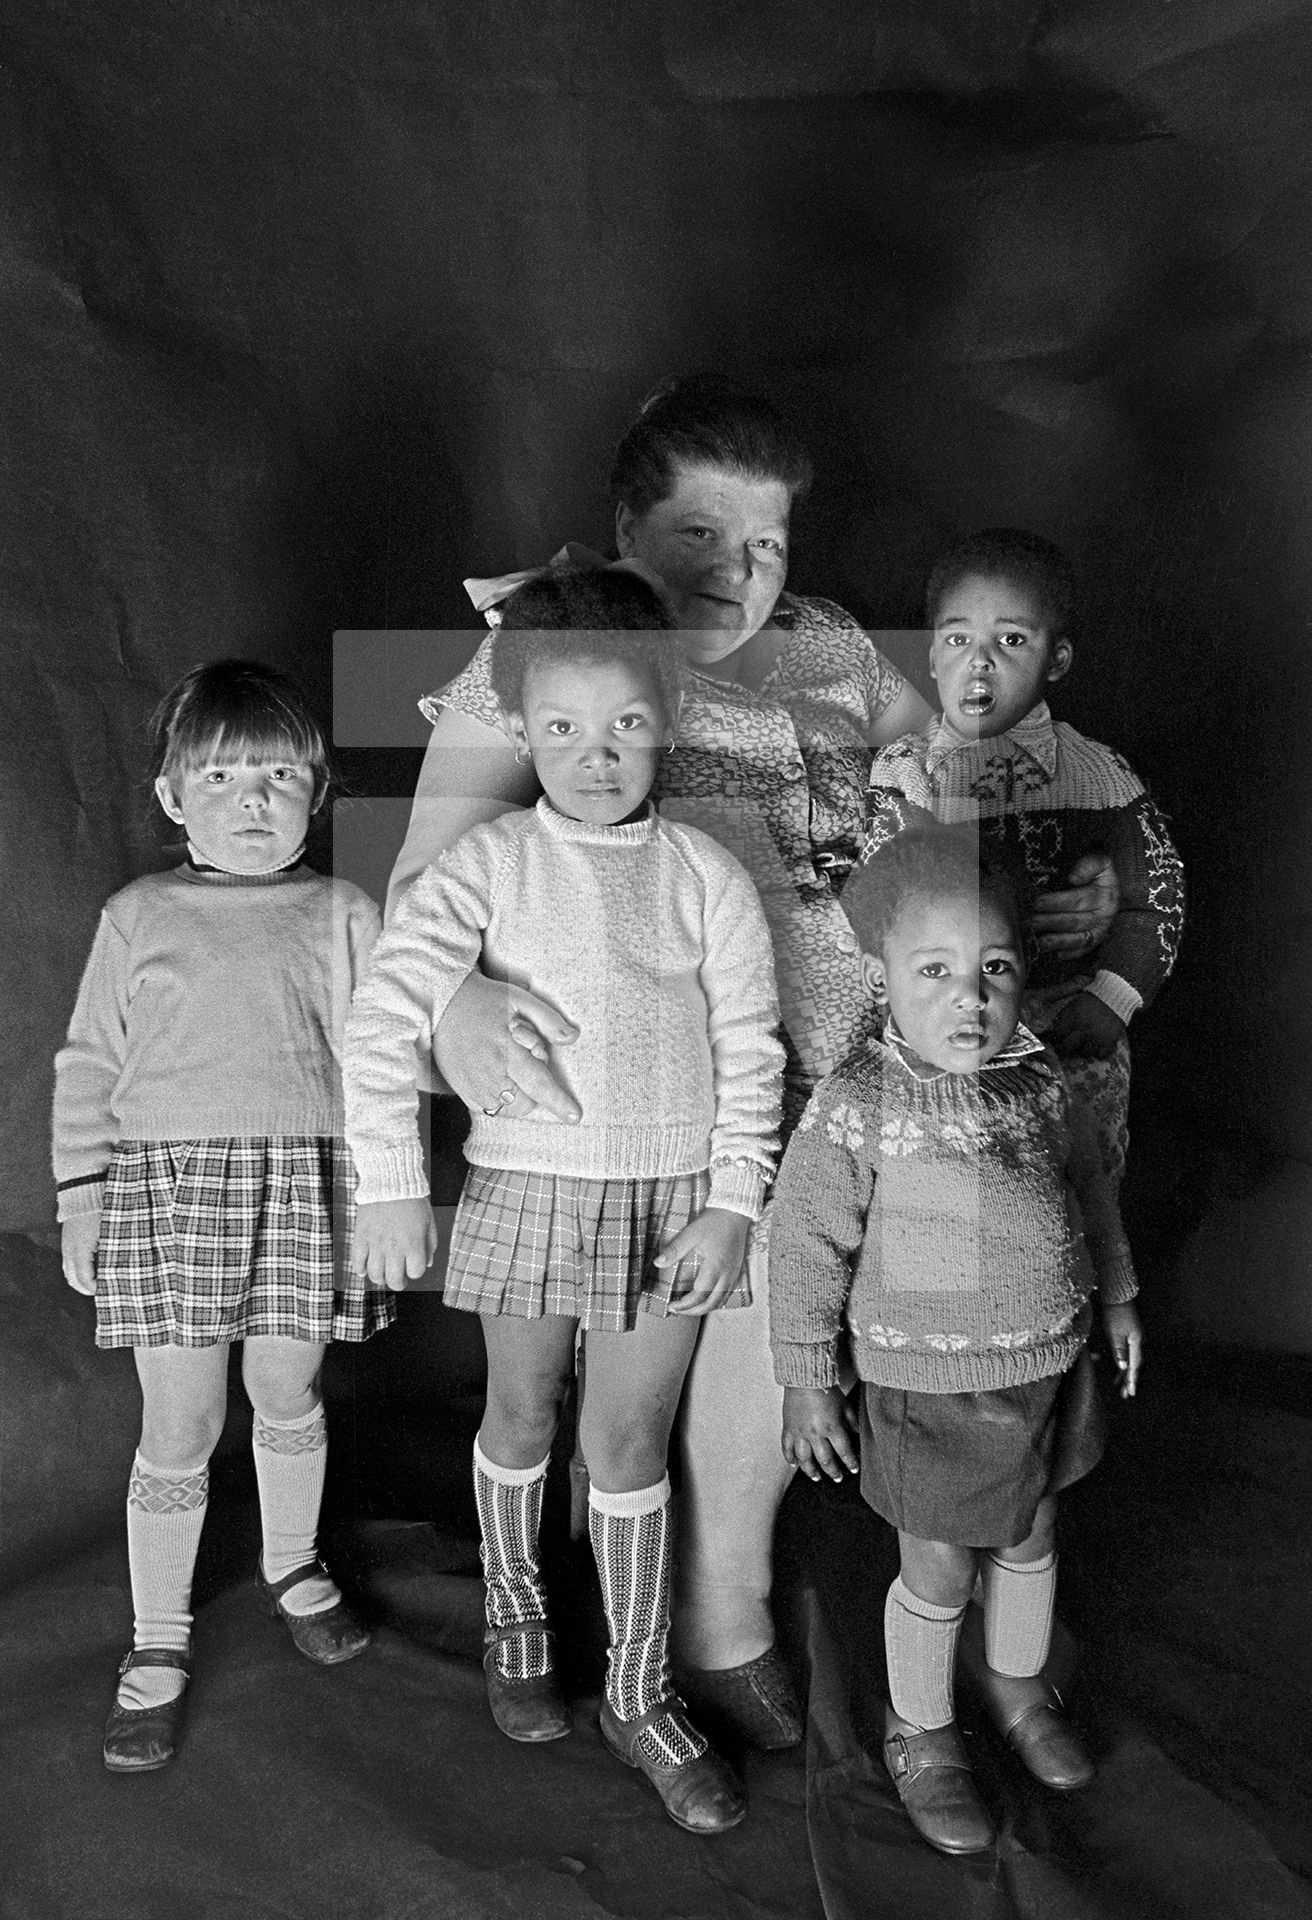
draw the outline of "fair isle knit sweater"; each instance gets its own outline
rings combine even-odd
[[[1087,1295],[1095,1283],[1105,1304],[1125,1302],[1137,1292],[1128,1246],[1084,1111],[1071,1102],[1057,1058],[1022,1027],[1003,1051],[976,1074],[947,1074],[918,1058],[891,1022],[884,1040],[853,1056],[817,1089],[785,1153],[777,1184],[769,1246],[771,1340],[777,1379],[784,1385],[827,1388],[838,1380],[838,1336],[847,1327],[859,1377],[885,1386],[930,1393],[996,1390],[1061,1373],[1073,1363],[1088,1331]],[[1084,1244],[1068,1208],[1068,1189],[1077,1203]]]
[[[944,717],[882,749],[871,770],[864,860],[909,826],[923,823],[925,815],[945,824],[978,823],[982,834],[998,835],[1023,857],[1029,877],[1039,892],[1064,885],[1073,863],[1087,851],[1105,852],[1113,862],[1120,890],[1119,910],[1093,960],[1093,978],[1087,979],[1089,955],[1068,961],[1040,955],[1030,973],[1029,988],[1040,991],[1067,983],[1085,985],[1125,1022],[1152,999],[1174,967],[1184,920],[1184,870],[1161,811],[1121,755],[1062,722],[1054,723],[1046,703],[1041,703],[1009,731],[993,738],[972,741],[959,734]]]
[[[599,827],[565,817],[543,797],[533,809],[474,827],[420,875],[401,901],[351,1009],[345,1059],[346,1131],[358,1171],[360,1203],[428,1194],[416,1121],[416,1042],[425,1050],[453,994],[474,967],[546,999],[580,1030],[577,1042],[551,1050],[551,1068],[582,1108],[580,1124],[475,1114],[464,1153],[476,1165],[588,1178],[657,1178],[712,1169],[709,1202],[758,1219],[777,1150],[783,1052],[775,1033],[778,1017],[769,933],[754,887],[736,860],[702,832],[660,818],[651,807],[637,822]]]
[[[118,1139],[154,1140],[341,1135],[343,1120],[339,1062],[347,1008],[379,929],[378,909],[359,888],[300,866],[269,875],[236,875],[186,866],[137,879],[112,897],[102,912],[64,1048],[57,1055],[52,1155],[62,1220],[101,1208],[110,1153]]]

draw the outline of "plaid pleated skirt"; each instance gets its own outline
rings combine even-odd
[[[554,1315],[577,1319],[587,1332],[631,1331],[640,1310],[665,1316],[677,1285],[682,1290],[689,1276],[678,1269],[658,1269],[651,1263],[662,1248],[704,1205],[710,1184],[706,1172],[658,1179],[592,1179],[470,1166],[453,1226],[444,1297],[445,1305],[468,1311],[533,1319]],[[745,1266],[724,1307],[746,1305],[751,1299]]]
[[[118,1142],[108,1170],[96,1265],[97,1346],[104,1347],[178,1345],[198,1348],[269,1335],[315,1342],[362,1340],[389,1323],[396,1312],[390,1292],[370,1287],[349,1272],[348,1258],[353,1216],[354,1171],[344,1141],[332,1137],[291,1137]]]

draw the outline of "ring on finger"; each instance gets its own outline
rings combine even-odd
[[[503,1111],[505,1107],[513,1103],[518,1090],[512,1086],[502,1090],[496,1103],[482,1108],[486,1117],[496,1117]]]

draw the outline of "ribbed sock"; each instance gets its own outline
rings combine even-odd
[[[1016,1563],[989,1552],[983,1558],[985,1658],[990,1669],[1010,1677],[1033,1677],[1042,1671],[1050,1650],[1056,1590],[1058,1557],[1055,1551],[1034,1562]]]
[[[490,1627],[500,1627],[522,1622],[542,1622],[542,1631],[510,1636],[497,1644],[496,1670],[507,1679],[540,1677],[551,1671],[551,1647],[546,1631],[547,1613],[538,1546],[541,1515],[549,1457],[528,1468],[505,1468],[486,1457],[476,1438],[473,1452],[475,1493],[482,1540],[481,1555],[486,1587],[486,1616]]]
[[[144,1460],[138,1451],[132,1465],[127,1502],[127,1525],[130,1572],[135,1617],[134,1646],[189,1650],[192,1624],[191,1589],[196,1556],[207,1505],[209,1475],[207,1462],[183,1469],[159,1468]],[[175,1667],[132,1668],[119,1682],[117,1700],[124,1708],[139,1709],[160,1705],[177,1697],[185,1686],[185,1676]]]
[[[942,1607],[923,1600],[907,1587],[899,1575],[889,1588],[885,1608],[885,1633],[890,1696],[896,1714],[926,1732],[949,1724],[955,1717],[953,1680],[956,1647],[966,1607]]]
[[[315,1558],[319,1515],[326,1470],[327,1432],[322,1403],[292,1422],[273,1422],[256,1412],[251,1435],[259,1494],[263,1534],[262,1568],[267,1581],[274,1583]],[[281,1597],[287,1611],[302,1617],[326,1611],[341,1600],[340,1591],[331,1579],[319,1574],[297,1583]]]
[[[655,1484],[632,1492],[605,1493],[592,1486],[589,1495],[589,1526],[610,1636],[606,1692],[611,1707],[620,1720],[634,1720],[672,1696],[668,1667],[671,1555],[668,1475]],[[676,1707],[662,1713],[638,1735],[638,1744],[649,1759],[663,1766],[677,1766],[702,1756],[708,1744]]]

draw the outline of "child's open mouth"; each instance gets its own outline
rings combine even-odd
[[[987,1029],[980,1023],[971,1023],[954,1030],[948,1035],[948,1044],[956,1050],[977,1051],[987,1043]]]
[[[982,717],[991,711],[995,703],[995,698],[989,687],[981,683],[973,683],[964,689],[960,697],[959,704],[962,712],[973,717]]]

